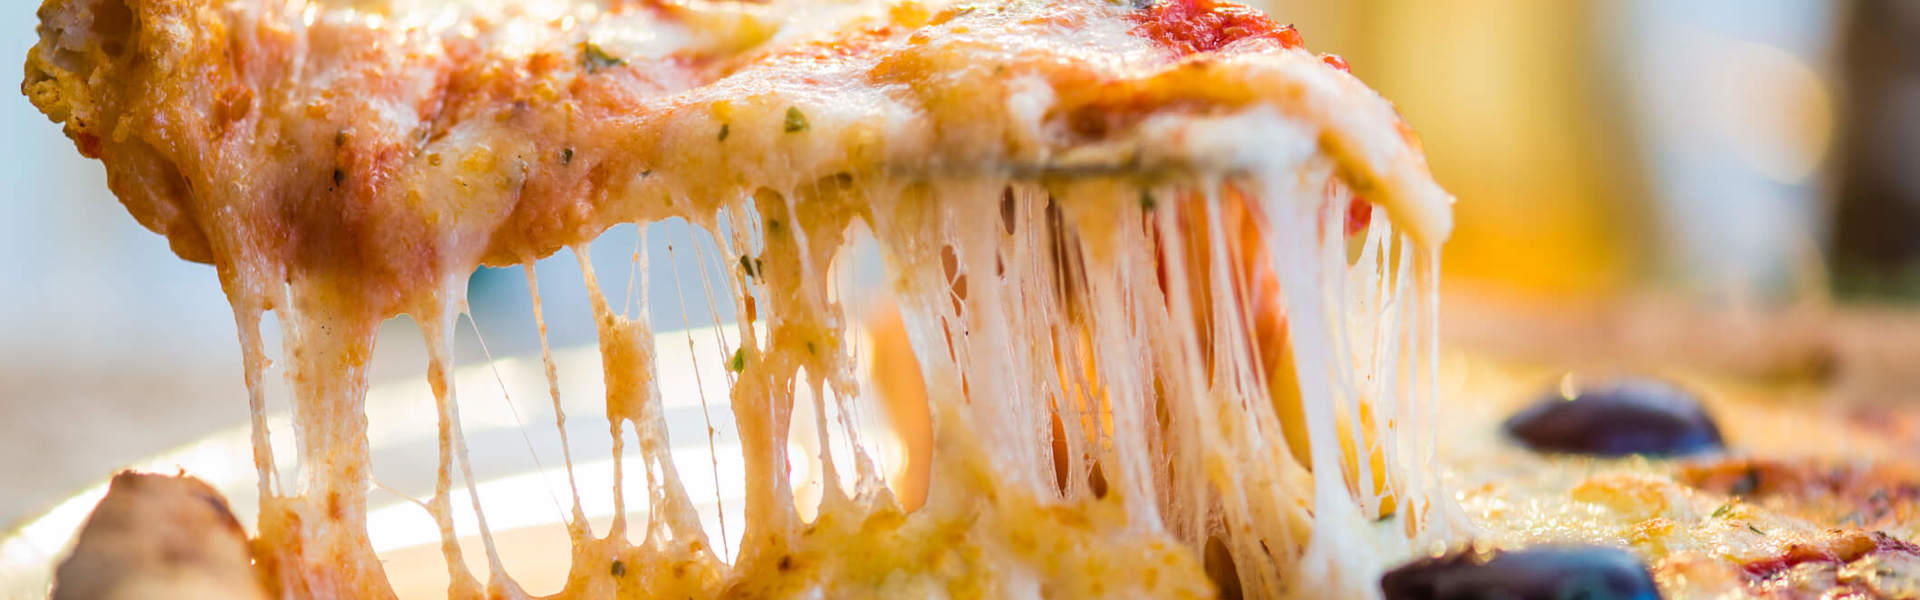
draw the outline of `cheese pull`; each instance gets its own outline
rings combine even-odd
[[[1269,394],[1290,452],[1303,467],[1313,468],[1308,422],[1302,406],[1302,394],[1282,300],[1280,280],[1266,252],[1266,241],[1261,238],[1265,226],[1257,204],[1231,187],[1218,208],[1227,247],[1238,250],[1237,263],[1229,267],[1246,289],[1240,296],[1249,306],[1226,308],[1234,312],[1244,311],[1252,315],[1253,355],[1259,358]],[[1375,500],[1368,503],[1368,518],[1381,518],[1394,514],[1397,501],[1390,487],[1390,475],[1370,400],[1356,398],[1358,419],[1345,414],[1338,415],[1337,430],[1343,481],[1355,496],[1371,495]],[[1364,199],[1328,189],[1334,205],[1346,208],[1344,227],[1338,231],[1319,231],[1321,235],[1363,236],[1369,227],[1371,205]],[[1189,230],[1189,273],[1211,273],[1207,252],[1201,251],[1210,244],[1208,227]],[[1359,448],[1366,448],[1368,468],[1359,469]],[[1205,306],[1208,298],[1196,292],[1195,307]],[[1203,208],[1189,205],[1188,211],[1201,212]],[[1196,322],[1204,322],[1205,316],[1196,314]]]
[[[1211,320],[1244,313],[1252,315],[1252,352],[1267,383],[1267,391],[1292,456],[1302,467],[1312,468],[1309,435],[1277,277],[1264,251],[1259,214],[1244,195],[1231,189],[1217,205],[1227,247],[1237,249],[1236,263],[1227,268],[1246,289],[1246,306],[1214,306],[1210,289],[1212,229],[1203,223],[1206,199],[1196,194],[1181,197],[1184,227],[1193,327],[1203,333]],[[872,375],[896,433],[908,449],[905,464],[898,469],[896,494],[909,509],[917,507],[927,484],[926,466],[931,455],[925,390],[897,309],[887,304],[866,317],[876,346]],[[1360,402],[1357,420],[1342,415],[1338,422],[1340,462],[1344,484],[1357,498],[1367,494],[1375,499],[1366,516],[1381,519],[1396,513],[1397,499],[1391,490],[1390,475],[1370,402]],[[1056,411],[1052,421],[1055,479],[1064,492],[1069,486],[1069,448],[1063,422]],[[1364,199],[1351,198],[1347,235],[1365,232],[1368,205]],[[1095,363],[1078,364],[1079,374],[1066,369],[1055,374],[1062,382],[1102,380]],[[1071,400],[1075,406],[1092,406],[1095,400],[1082,395]],[[1358,466],[1359,449],[1366,448],[1368,464],[1364,472]],[[1067,264],[1071,257],[1055,256],[1054,260]]]
[[[215,266],[239,327],[262,492],[258,570],[281,597],[394,597],[366,528],[373,471],[366,382],[383,320],[408,314],[423,333],[438,437],[434,493],[424,501],[439,532],[453,597],[517,595],[482,501],[462,419],[452,340],[477,266],[527,265],[570,247],[592,301],[613,466],[613,524],[599,532],[573,493],[571,577],[555,599],[594,598],[663,571],[704,583],[695,597],[1207,597],[1206,554],[1246,597],[1283,598],[1365,591],[1384,559],[1453,535],[1424,509],[1449,497],[1423,467],[1433,448],[1421,421],[1433,396],[1438,248],[1451,229],[1450,203],[1391,103],[1310,51],[1284,21],[1220,0],[919,3],[552,3],[478,2],[431,10],[408,3],[277,2],[269,0],[46,0],[22,90],[92,158],[136,220],[167,237],[178,255]],[[716,554],[681,476],[651,320],[649,268],[634,268],[631,311],[592,272],[591,241],[617,224],[648,228],[678,220],[711,243],[730,276],[697,278],[710,308],[730,303],[738,320],[725,340],[726,406],[742,460],[739,544]],[[905,472],[880,473],[862,415],[866,398],[836,261],[862,228],[877,242],[910,351],[875,358],[908,445]],[[277,457],[266,426],[267,366],[286,367],[294,457]],[[1421,512],[1398,537],[1362,545],[1392,497]],[[469,504],[480,547],[463,549],[452,515]],[[284,348],[270,361],[261,327],[270,312]],[[817,479],[791,482],[798,461],[818,461]],[[794,453],[809,420],[817,453]],[[625,503],[645,477],[646,512]],[[546,369],[560,426],[558,368]],[[271,486],[290,459],[300,473]]]

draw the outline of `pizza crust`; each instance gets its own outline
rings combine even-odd
[[[106,495],[81,527],[73,551],[56,570],[51,595],[52,600],[124,600],[153,599],[264,600],[267,596],[252,566],[251,552],[245,533],[220,494],[202,481],[189,477],[128,472],[114,476]]]

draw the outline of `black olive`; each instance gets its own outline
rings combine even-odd
[[[1382,577],[1381,587],[1386,600],[1657,600],[1661,597],[1651,575],[1636,557],[1620,549],[1599,547],[1546,547],[1491,553],[1462,551],[1436,558],[1421,559],[1393,569]]]
[[[1620,379],[1563,391],[1556,389],[1508,419],[1503,426],[1511,436],[1533,450],[1612,457],[1638,454],[1654,456],[1684,456],[1723,450],[1724,442],[1717,426],[1694,395],[1665,382],[1649,379]]]

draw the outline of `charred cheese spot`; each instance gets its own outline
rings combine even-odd
[[[1903,461],[1883,459],[1761,458],[1740,457],[1687,463],[1675,471],[1676,478],[1699,489],[1732,496],[1778,511],[1819,522],[1870,529],[1904,528],[1920,516],[1920,466]]]

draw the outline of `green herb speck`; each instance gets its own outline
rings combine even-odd
[[[1751,524],[1747,524],[1747,528],[1757,534],[1763,536],[1767,534],[1764,531]]]
[[[573,148],[563,148],[560,155],[562,165],[569,165],[573,159],[575,154]]]
[[[755,261],[751,260],[747,255],[742,255],[739,259],[739,263],[742,270],[749,278],[757,276],[756,265]]]
[[[739,348],[732,356],[729,363],[729,370],[736,372],[740,372],[744,370],[745,364],[745,359],[744,348]]]
[[[729,137],[730,131],[730,124],[723,123],[717,135],[717,141],[724,141]]]
[[[1729,512],[1733,503],[1730,501],[1721,505],[1712,512],[1710,518],[1718,518],[1723,516]]]
[[[582,42],[581,59],[582,67],[590,73],[594,73],[604,69],[628,64],[624,59],[611,55],[594,42]]]
[[[610,572],[614,577],[622,576],[627,572],[624,563],[619,560],[615,560],[611,562]]]
[[[1156,202],[1152,195],[1148,192],[1143,190],[1140,195],[1140,206],[1143,211],[1152,211],[1156,206]]]
[[[787,133],[794,133],[805,131],[808,127],[808,122],[806,116],[796,107],[789,107],[785,113],[784,124],[784,131]]]

